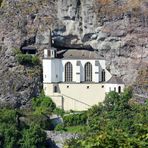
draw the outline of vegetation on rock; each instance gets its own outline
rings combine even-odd
[[[34,98],[32,102],[32,110],[22,110],[4,109],[0,109],[0,147],[3,148],[20,148],[18,147],[25,148],[38,148],[36,147],[42,148],[46,147],[46,134],[43,129],[51,129],[52,125],[50,121],[49,115],[52,113],[55,108],[56,107],[54,103],[52,102],[50,98],[46,97],[42,94],[37,98]]]
[[[25,122],[19,120],[19,115],[20,117],[19,111],[8,109],[1,109],[0,112],[0,147],[3,148],[19,148],[19,147],[23,148],[30,147],[34,148],[39,146],[41,147],[45,147],[46,135],[44,131],[36,124],[27,125]]]

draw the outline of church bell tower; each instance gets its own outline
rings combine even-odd
[[[52,42],[51,29],[50,31],[49,40],[48,49],[44,49],[44,58],[56,58],[56,52],[57,52],[56,48],[53,48],[52,46]]]

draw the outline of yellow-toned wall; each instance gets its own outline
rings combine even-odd
[[[71,110],[80,111],[85,110],[96,104],[103,101],[105,97],[105,88],[104,84],[81,84],[83,83],[75,84],[68,84],[60,83],[58,84],[59,88],[59,92],[61,93],[53,93],[53,85],[55,84],[44,84],[44,87],[45,95],[50,96],[54,102],[55,102],[58,107],[64,107],[64,110]]]

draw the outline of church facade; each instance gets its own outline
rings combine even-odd
[[[106,68],[104,59],[99,59],[97,54],[95,51],[79,50],[75,49],[63,50],[57,51],[57,49],[51,47],[50,49],[44,49],[43,68],[43,84],[45,95],[49,96],[56,103],[57,107],[61,108],[65,110],[72,110],[79,111],[86,110],[92,106],[101,102],[105,99],[105,94],[109,92],[109,91],[113,91],[122,92],[124,88],[124,83],[118,77],[113,77],[109,71]]]

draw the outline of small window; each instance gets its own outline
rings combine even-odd
[[[78,66],[80,66],[80,61],[77,61],[76,64]]]
[[[104,88],[104,85],[102,85],[102,88]]]
[[[54,93],[57,93],[58,91],[57,86],[54,86]]]
[[[101,73],[102,78],[102,82],[106,81],[105,80],[105,76],[106,78],[105,74],[105,70],[103,69]]]
[[[121,86],[119,86],[118,89],[118,93],[121,93]]]
[[[116,92],[116,87],[114,87],[114,91]]]
[[[50,51],[48,49],[48,55],[50,58]]]
[[[66,87],[69,88],[69,86]]]
[[[89,89],[89,86],[87,86],[87,89]]]
[[[109,92],[111,92],[111,87],[109,87]]]
[[[56,73],[56,78],[58,78],[58,75]]]
[[[46,74],[45,77],[46,79]]]

